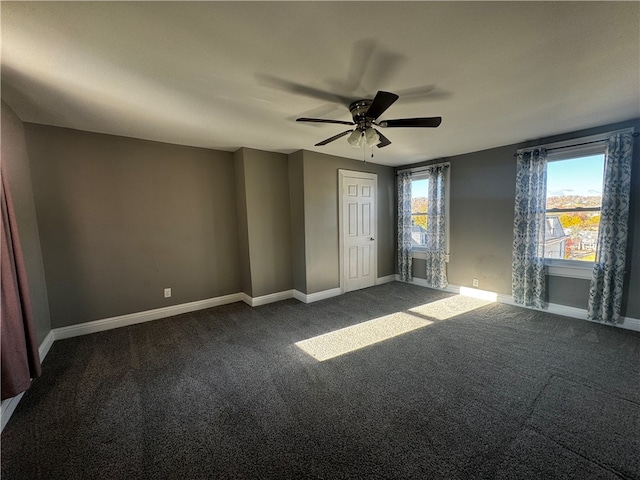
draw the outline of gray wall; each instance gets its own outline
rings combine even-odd
[[[300,292],[307,292],[306,269],[305,236],[304,208],[305,210],[304,196],[303,151],[298,151],[289,155],[289,184],[291,228],[293,288]]]
[[[395,235],[394,218],[394,170],[390,167],[308,151],[303,151],[305,250],[306,293],[311,294],[340,286],[339,269],[338,197],[338,169],[344,169],[378,174],[378,197],[377,201],[378,213],[378,277],[394,274]]]
[[[451,158],[450,187],[450,259],[448,270],[449,283],[472,287],[472,278],[478,278],[480,289],[511,294],[511,256],[513,236],[513,218],[515,195],[515,162],[513,158],[514,151],[510,146]]]
[[[38,343],[41,344],[51,329],[51,325],[47,290],[33,193],[30,168],[27,155],[23,122],[19,119],[6,103],[2,100],[1,109],[1,147],[2,159],[7,177],[13,201],[27,275]]]
[[[246,209],[247,232],[251,286],[250,296],[257,297],[293,289],[292,271],[290,198],[289,191],[289,172],[287,155],[250,149],[242,147],[241,152],[244,184],[242,188],[245,198],[243,205]]]
[[[546,301],[553,304],[560,304],[572,307],[585,309],[587,305],[589,293],[590,280],[555,276],[547,276],[547,284]]]
[[[634,162],[632,168],[631,183],[631,200],[629,226],[629,244],[627,249],[626,274],[625,282],[628,286],[623,297],[623,314],[633,318],[640,318],[640,138],[636,138],[634,145]],[[635,121],[636,132],[640,132],[640,119]]]
[[[451,162],[450,185],[450,235],[451,255],[448,267],[448,279],[451,284],[471,287],[473,278],[479,279],[479,288],[504,294],[511,295],[511,271],[516,162],[514,156],[516,149],[540,144],[566,140],[633,126],[640,132],[640,119],[600,127],[447,158]],[[640,319],[640,295],[632,292],[640,292],[640,141],[636,139],[633,159],[629,242],[627,258],[627,278],[622,315]],[[569,278],[551,277],[548,281],[550,302],[579,308],[587,308],[589,281]],[[414,276],[424,279],[424,262],[416,261],[414,267]]]
[[[51,315],[51,326],[55,328],[244,291],[253,297],[295,289],[308,294],[339,287],[338,208],[338,169],[347,169],[378,173],[378,276],[394,274],[393,168],[309,152],[286,155],[242,148],[235,154],[33,124],[24,124],[28,149]],[[165,300],[162,289],[170,287],[174,296]]]
[[[249,236],[247,218],[247,200],[245,172],[244,149],[239,149],[234,153],[236,192],[238,231],[239,266],[241,279],[241,290],[249,296],[253,296],[253,292],[251,280],[251,271],[249,245]]]
[[[25,123],[26,134],[51,313],[51,324],[53,328],[240,292],[241,282],[238,266],[238,229],[233,155],[228,153]],[[162,296],[164,287],[172,287],[173,297],[166,299]]]

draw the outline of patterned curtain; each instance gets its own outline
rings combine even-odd
[[[426,247],[426,281],[428,286],[436,288],[445,288],[448,284],[446,270],[446,255],[445,206],[445,178],[449,165],[445,164],[432,167],[426,170],[426,174],[428,179],[428,195]]]
[[[619,321],[625,270],[625,259],[627,240],[631,177],[632,149],[633,141],[631,132],[613,134],[607,141],[601,215],[595,262],[590,288],[588,307],[588,319],[615,323]]]
[[[398,200],[397,249],[398,272],[400,276],[400,280],[408,282],[412,280],[412,244],[411,229],[412,225],[411,206],[411,179],[412,175],[410,171],[398,172],[397,181]]]
[[[512,293],[515,303],[537,308],[544,308],[545,282],[544,255],[544,244],[546,213],[546,149],[537,149],[518,153],[517,162],[513,249],[512,272]]]

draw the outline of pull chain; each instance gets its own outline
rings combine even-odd
[[[363,146],[363,162],[366,163],[366,156],[367,152],[366,151],[367,146],[365,143]],[[371,158],[374,158],[374,146],[371,146]]]

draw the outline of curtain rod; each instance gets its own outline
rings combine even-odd
[[[634,128],[632,127],[626,129],[605,133],[598,135],[607,135],[607,137],[591,141],[572,144],[568,144],[562,145],[556,147],[552,147],[546,148],[547,151],[551,151],[580,146],[586,145],[606,142],[609,136],[616,133],[621,133],[629,131],[631,132],[633,137],[638,137],[640,133],[634,132]],[[544,144],[535,146],[518,149],[514,155],[514,157],[517,157],[518,153],[525,152],[541,148],[544,148]],[[555,142],[555,144],[560,143],[566,143],[564,142]],[[554,146],[554,143],[549,144]]]
[[[606,141],[606,139],[597,140],[588,142],[584,142],[570,145],[559,146],[559,147],[546,148],[547,152],[555,150],[559,150],[563,149],[592,144],[602,143]],[[519,153],[523,153],[541,148],[545,148],[542,146],[537,147],[533,147],[518,149],[516,153],[513,154],[514,157],[517,157]]]
[[[400,172],[410,171],[413,173],[424,171],[429,169],[430,168],[439,166],[443,166],[447,165],[450,166],[450,162],[446,161],[448,162],[443,162],[411,168],[406,168],[398,170],[395,175],[397,176]]]
[[[602,140],[597,140],[588,142],[584,142],[571,145],[562,146],[549,148],[545,149],[548,151],[558,150],[568,148],[572,148],[574,147],[586,145],[599,143],[603,143],[608,140],[606,139],[600,139]]]

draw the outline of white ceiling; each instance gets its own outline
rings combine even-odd
[[[442,125],[436,129],[384,128],[393,145],[375,151],[374,163],[400,165],[458,154],[640,117],[640,2],[159,2],[2,2],[2,97],[24,121],[231,151],[242,146],[287,153],[304,148],[350,158],[362,158],[364,152],[349,146],[345,137],[321,148],[313,145],[348,128],[340,125],[296,123],[295,118],[305,116],[350,120],[347,106],[333,101],[331,93],[350,98],[371,98],[379,89],[398,93],[401,97],[379,120],[420,116],[443,116]]]

